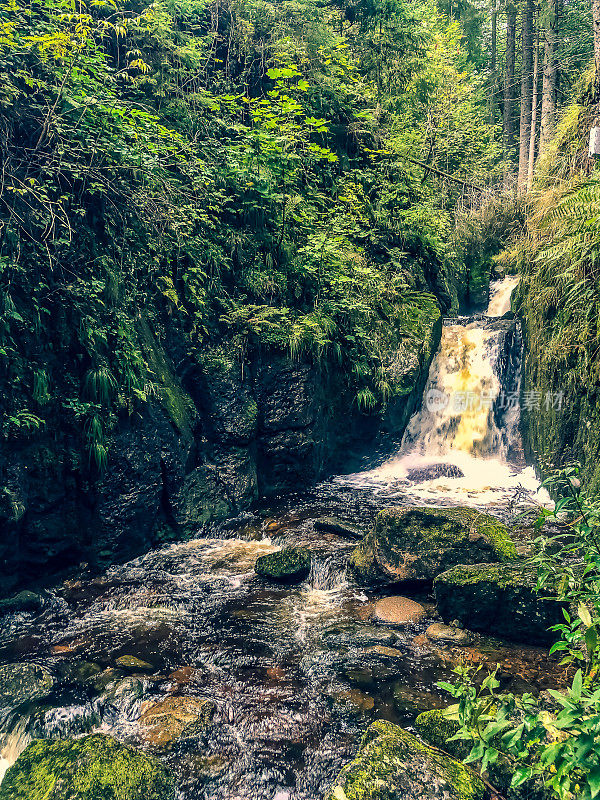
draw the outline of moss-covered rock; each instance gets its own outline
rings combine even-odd
[[[454,757],[461,760],[467,756],[471,748],[466,742],[458,740],[454,741],[449,741],[458,731],[460,726],[458,720],[452,717],[444,709],[431,709],[419,714],[414,723],[416,731],[423,740],[436,747],[443,750]]]
[[[41,607],[42,601],[40,595],[30,591],[23,591],[14,596],[0,601],[0,615],[12,613],[38,611]]]
[[[516,558],[516,550],[505,526],[498,519],[469,508],[440,509],[434,508],[401,508],[383,510],[377,516],[374,527],[351,556],[350,569],[357,579],[365,583],[430,582],[439,574],[457,564],[492,563]]]
[[[152,672],[154,669],[153,665],[143,660],[131,655],[123,655],[116,659],[116,664],[120,667],[127,670],[137,672]]]
[[[300,547],[286,547],[278,551],[261,556],[256,560],[255,570],[258,575],[264,578],[280,582],[291,582],[303,580],[310,573],[311,559],[310,551],[306,548]]]
[[[438,611],[445,622],[457,619],[468,629],[488,633],[503,638],[530,643],[547,644],[554,640],[554,634],[548,628],[563,621],[562,604],[551,598],[552,587],[547,587],[542,595],[536,592],[537,569],[521,564],[478,564],[457,566],[439,575],[433,582]]]
[[[167,769],[157,760],[122,744],[107,736],[97,734],[74,740],[37,740],[31,743],[7,772],[0,788],[0,800],[81,800],[173,800],[175,792],[172,779]]]
[[[401,728],[387,721],[377,721],[370,726],[365,734],[356,758],[342,769],[329,795],[329,800],[439,800],[482,800],[485,794],[484,783],[463,764],[429,747]]]

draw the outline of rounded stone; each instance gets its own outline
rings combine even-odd
[[[163,747],[170,745],[183,738],[196,736],[209,725],[216,710],[215,704],[209,699],[190,696],[170,696],[158,702],[148,702],[142,705],[140,720],[140,725],[144,739],[150,744]]]
[[[381,599],[374,605],[373,616],[374,621],[388,625],[403,626],[420,622],[426,615],[426,611],[422,605],[408,598],[400,596],[392,596]]]
[[[46,698],[51,692],[55,683],[54,677],[46,668],[36,664],[28,663],[17,663],[13,664],[7,664],[0,667],[0,711],[16,708],[21,705],[37,701]]]
[[[426,636],[431,642],[458,645],[469,645],[472,641],[472,636],[466,630],[439,623],[434,623],[426,629]]]

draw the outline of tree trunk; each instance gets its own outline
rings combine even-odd
[[[534,25],[535,30],[534,39],[534,64],[532,94],[530,137],[528,160],[527,185],[527,191],[531,190],[533,182],[535,158],[536,130],[537,124],[538,95],[539,73],[539,29],[538,25]]]
[[[534,4],[533,0],[526,0],[522,15],[522,61],[521,84],[520,129],[518,182],[518,191],[521,193],[525,191],[527,181],[531,125],[533,74],[533,29]]]
[[[596,98],[598,97],[600,84],[600,0],[592,0],[592,15],[593,21],[594,43],[595,71],[596,73],[595,78]]]
[[[515,135],[515,116],[514,112],[515,100],[515,51],[516,29],[516,7],[507,3],[506,11],[507,17],[507,32],[504,89],[503,134],[504,151],[506,163],[506,173],[510,172],[511,162],[514,157]]]
[[[551,0],[550,13],[544,36],[545,38],[544,53],[542,99],[540,145],[540,154],[544,151],[554,135],[556,123],[556,100],[558,69],[556,57],[556,51],[560,19],[561,0]]]
[[[490,70],[491,74],[490,79],[490,96],[489,100],[490,120],[490,124],[494,126],[496,117],[495,110],[496,106],[497,78],[497,0],[492,0],[491,13],[491,49]],[[600,4],[600,0],[596,1]]]

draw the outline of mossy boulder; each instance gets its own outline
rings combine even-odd
[[[564,605],[552,597],[553,589],[546,586],[543,593],[536,593],[537,569],[523,564],[478,564],[457,566],[439,575],[433,582],[438,611],[444,621],[458,620],[467,628],[502,638],[542,645],[551,643],[556,637],[548,628],[563,621],[562,610]]]
[[[10,598],[0,600],[0,615],[14,613],[39,611],[42,604],[42,599],[39,594],[29,591],[23,591]]]
[[[255,570],[258,575],[269,580],[286,583],[303,580],[310,573],[311,559],[310,551],[306,548],[300,547],[285,547],[278,551],[261,556],[256,560]]]
[[[349,569],[359,581],[366,583],[431,582],[436,576],[457,564],[508,561],[516,558],[516,549],[505,526],[498,519],[473,509],[460,507],[451,509],[423,508],[394,508],[381,511],[377,516],[374,526],[351,556]]]
[[[157,760],[139,751],[121,744],[106,735],[96,734],[73,740],[36,740],[31,743],[7,772],[0,788],[0,800],[150,800],[173,800],[175,795],[174,785],[168,770]]]
[[[416,719],[414,725],[417,732],[424,741],[446,752],[456,758],[462,760],[469,754],[471,747],[467,742],[458,740],[454,741],[449,741],[458,731],[460,727],[458,720],[452,717],[444,709],[432,709],[422,712]]]
[[[126,654],[116,659],[116,665],[129,671],[140,672],[152,672],[154,669],[153,665],[132,655],[128,655]]]
[[[343,768],[331,789],[329,800],[439,800],[483,800],[486,791],[483,782],[465,766],[452,758],[431,748],[403,729],[389,722],[380,720],[373,723],[366,731],[356,758]]]

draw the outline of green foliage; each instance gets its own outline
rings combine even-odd
[[[0,150],[4,185],[0,205],[0,349],[5,437],[58,428],[77,435],[97,468],[105,466],[117,416],[139,412],[150,396],[173,396],[173,386],[155,351],[163,347],[168,331],[177,330],[189,358],[200,358],[206,344],[234,336],[243,355],[253,348],[270,347],[344,371],[360,408],[370,413],[390,396],[378,345],[373,353],[373,330],[380,322],[420,315],[424,293],[434,293],[444,310],[457,307],[451,288],[463,262],[445,243],[462,186],[407,160],[418,159],[451,175],[474,173],[477,182],[494,181],[500,164],[494,129],[487,122],[483,80],[466,51],[460,27],[428,2],[417,7],[404,0],[322,6],[315,0],[270,4],[257,0],[170,0],[146,6],[129,2],[79,4],[75,10],[68,0],[22,5],[12,0],[3,3],[0,36]],[[157,340],[150,350],[139,331],[148,324]]]
[[[565,623],[553,627],[558,639],[549,651],[561,653],[563,665],[577,667],[570,687],[564,691],[548,690],[549,700],[527,693],[521,696],[499,692],[500,684],[494,671],[480,682],[471,668],[460,667],[455,670],[458,678],[456,684],[440,683],[458,702],[455,713],[461,728],[453,739],[467,742],[472,746],[466,762],[476,762],[482,772],[500,759],[511,764],[513,788],[532,778],[541,778],[553,795],[563,800],[594,800],[600,792],[600,611],[600,499],[581,490],[578,465],[562,470],[545,482],[558,497],[552,510],[542,509],[537,525],[540,529],[548,519],[567,527],[559,533],[537,538],[538,551],[532,562],[538,566],[538,592],[550,584],[558,587],[560,599],[568,602],[574,613],[564,612]]]

